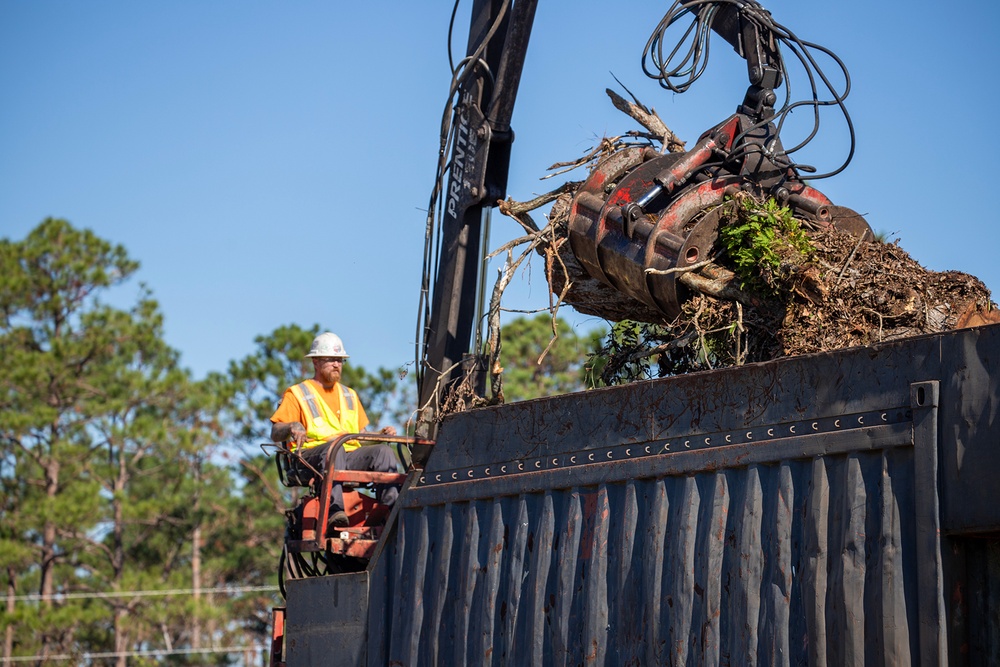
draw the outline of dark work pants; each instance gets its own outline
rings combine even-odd
[[[337,452],[332,463],[335,470],[350,470],[398,473],[397,459],[393,451],[387,444],[361,446],[351,451],[346,451],[342,448]],[[326,472],[323,468],[330,443],[302,450],[302,457],[321,472]],[[392,505],[398,496],[399,490],[396,485],[375,485],[377,501],[388,506]],[[332,503],[331,512],[344,509],[342,486],[340,483],[333,483],[331,497]]]

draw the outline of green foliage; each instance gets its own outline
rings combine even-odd
[[[602,372],[601,378],[604,384],[610,385],[629,382],[650,377],[650,365],[648,357],[633,359],[630,354],[639,349],[644,337],[645,326],[638,322],[625,320],[614,323],[601,349],[591,354],[595,364],[599,359]]]
[[[588,352],[596,350],[605,332],[597,329],[580,336],[564,320],[557,318],[555,324],[558,335],[553,342],[553,326],[551,317],[547,314],[540,314],[533,318],[519,317],[503,325],[502,330],[504,369],[504,395],[506,400],[515,401],[576,391],[595,386],[593,369],[586,364]]]
[[[103,303],[101,297],[127,280],[139,266],[124,250],[62,220],[47,219],[21,241],[0,240],[0,430],[0,483],[3,491],[0,553],[6,582],[15,595],[41,593],[41,601],[17,603],[14,614],[3,613],[3,624],[14,631],[14,655],[115,650],[116,646],[146,646],[167,640],[175,646],[189,642],[196,626],[218,612],[207,606],[190,614],[184,599],[106,598],[60,598],[60,593],[191,588],[200,553],[193,549],[192,536],[220,523],[210,509],[228,506],[231,486],[228,472],[209,463],[219,438],[218,401],[211,385],[194,382],[177,364],[178,356],[162,339],[162,314],[147,290],[142,290],[133,307],[123,310]],[[214,637],[225,642],[224,633],[242,633],[241,624],[230,621]],[[207,582],[219,577],[207,563],[196,576]]]
[[[372,425],[395,425],[402,434],[404,425],[408,419],[411,408],[416,403],[415,385],[400,378],[399,372],[380,367],[372,373],[360,366],[346,363],[343,369],[343,382],[357,391]]]
[[[314,338],[321,331],[318,324],[306,330],[294,324],[279,327],[269,334],[256,336],[256,351],[242,359],[231,361],[227,374],[212,374],[206,380],[215,387],[216,394],[226,397],[225,412],[231,421],[230,429],[239,439],[255,447],[254,443],[269,440],[268,419],[274,412],[286,388],[312,375],[312,365],[304,356]]]
[[[111,307],[105,299],[132,279],[139,266],[124,249],[62,220],[47,219],[21,241],[0,239],[0,414],[0,576],[16,600],[13,612],[0,611],[0,627],[12,630],[12,657],[126,650],[265,644],[273,594],[129,596],[130,591],[273,585],[284,532],[284,509],[293,503],[295,491],[280,486],[273,462],[256,447],[268,437],[269,419],[285,388],[312,374],[312,366],[303,356],[320,327],[283,326],[257,338],[258,350],[198,383],[179,364],[179,355],[163,341],[163,317],[149,290],[141,288],[135,302],[126,308]],[[373,424],[403,424],[413,391],[386,368],[371,372],[348,362],[343,381],[358,391]],[[184,664],[220,664],[225,658],[195,655],[183,657]],[[157,659],[130,659],[128,664],[154,664]],[[241,454],[232,444],[249,445]]]
[[[604,363],[601,378],[607,385],[692,372],[743,363],[748,358],[769,358],[772,335],[751,336],[749,330],[771,332],[776,318],[780,322],[784,299],[791,293],[792,280],[815,253],[815,248],[798,220],[793,217],[789,209],[780,206],[772,199],[760,201],[748,193],[739,193],[724,203],[723,222],[718,231],[717,246],[723,251],[717,261],[734,271],[743,290],[751,292],[761,305],[746,317],[739,303],[698,295],[683,304],[681,315],[670,325],[662,325],[625,321],[615,324],[601,349],[591,358],[594,366]]]
[[[760,202],[750,195],[744,194],[729,201],[726,205],[731,207],[735,221],[720,226],[717,243],[723,248],[743,287],[760,292],[777,293],[778,284],[774,277],[781,274],[783,265],[792,262],[799,263],[814,251],[814,247],[798,221],[787,207],[780,207],[772,197]]]
[[[624,320],[613,324],[612,329],[599,348],[590,354],[589,365],[598,370],[597,376],[602,384],[610,386],[688,372],[701,364],[699,348],[678,342],[684,340],[684,333],[670,326]]]

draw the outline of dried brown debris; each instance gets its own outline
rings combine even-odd
[[[891,243],[863,240],[835,230],[811,233],[817,256],[803,269],[813,277],[814,288],[809,292],[796,290],[775,333],[785,355],[808,353],[864,345],[923,334],[935,333],[980,324],[1000,322],[1000,315],[987,287],[976,277],[957,271],[936,272],[925,269],[900,247],[898,241]]]
[[[551,209],[548,226],[540,232],[549,240],[537,247],[546,259],[551,290],[578,311],[615,321],[629,320],[657,325],[664,334],[647,340],[644,349],[629,349],[630,362],[639,356],[673,355],[665,372],[678,372],[771,360],[780,357],[868,345],[889,340],[983,324],[1000,323],[1000,314],[986,286],[974,276],[955,271],[937,272],[925,269],[895,242],[887,243],[867,235],[862,239],[834,229],[806,232],[816,251],[798,263],[782,266],[781,275],[770,277],[779,287],[776,294],[752,295],[752,305],[701,293],[695,288],[704,277],[692,273],[692,280],[684,280],[692,295],[678,318],[668,323],[664,315],[587,275],[570,250],[567,235],[568,215],[572,192],[562,192]],[[723,254],[717,262],[726,271],[727,259]]]
[[[986,286],[974,276],[955,271],[937,272],[924,269],[895,242],[886,243],[866,233],[863,239],[835,229],[805,230],[814,250],[764,277],[773,289],[764,294],[740,283],[724,253],[716,256],[710,266],[677,277],[690,293],[680,316],[669,322],[662,313],[589,276],[573,254],[568,237],[569,210],[578,182],[571,182],[529,203],[503,202],[500,210],[516,219],[529,234],[535,251],[544,256],[550,292],[558,297],[553,312],[564,302],[579,311],[615,322],[626,320],[649,324],[642,345],[615,350],[608,360],[606,377],[641,358],[656,360],[663,375],[768,360],[781,357],[852,347],[983,324],[1000,323],[1000,314]],[[624,135],[659,143],[667,150],[680,151],[684,147],[653,111],[608,92],[616,106],[644,126],[647,132]],[[581,159],[552,166],[560,173],[589,164],[623,147],[627,140],[618,137],[606,140]],[[552,200],[548,225],[539,230],[527,212]],[[721,226],[731,222],[724,214]]]

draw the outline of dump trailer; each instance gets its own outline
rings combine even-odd
[[[288,581],[284,658],[288,665],[435,665],[1000,664],[1000,324],[881,344],[656,380],[463,412],[445,418],[426,469],[411,472],[376,551],[364,571]]]
[[[466,388],[481,397],[483,369],[499,367],[481,357],[488,210],[505,198],[513,132],[510,121],[537,0],[473,0],[467,57],[454,67],[437,171],[427,218],[420,309],[417,430],[409,474],[383,527],[361,511],[360,532],[326,536],[329,482],[351,471],[315,470],[308,512],[290,515],[283,608],[276,609],[271,665],[439,665],[1000,664],[1000,508],[994,488],[1000,478],[1000,324],[461,412]],[[749,86],[734,115],[709,129],[687,153],[632,146],[602,159],[574,195],[569,210],[569,246],[586,275],[654,313],[652,321],[673,321],[688,295],[677,278],[716,258],[720,203],[741,191],[773,198],[810,229],[842,229],[864,240],[870,233],[867,221],[808,185],[847,166],[819,175],[791,159],[808,140],[785,151],[778,136],[787,114],[804,105],[817,115],[822,107],[842,107],[850,86],[846,68],[829,50],[798,39],[754,0],[677,0],[647,43],[662,46],[664,30],[680,18],[693,18],[691,54],[699,64],[711,32],[719,34],[746,60]],[[775,107],[785,74],[778,44],[797,56],[814,48],[831,57],[844,77],[841,90],[817,71],[806,99]],[[652,56],[660,85],[681,93],[704,69],[688,60],[675,67]]]

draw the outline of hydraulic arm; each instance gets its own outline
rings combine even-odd
[[[439,256],[429,301],[430,313],[421,324],[423,366],[419,378],[420,436],[433,437],[437,398],[464,377],[476,377],[477,357],[468,353],[475,347],[473,333],[480,311],[482,251],[485,247],[486,217],[490,208],[505,197],[513,132],[510,123],[536,6],[536,0],[475,0],[466,57],[455,70],[452,94],[456,100],[449,131],[442,133],[442,154],[450,149],[450,159],[439,172],[447,171],[447,183],[440,195],[442,207]],[[420,447],[413,453],[417,462],[427,454]],[[427,215],[434,216],[433,205]],[[424,285],[424,299],[429,286]]]
[[[687,296],[672,270],[693,270],[713,259],[723,199],[740,190],[773,197],[812,228],[835,226],[860,236],[871,231],[856,212],[835,205],[807,181],[839,172],[850,159],[830,174],[802,176],[815,170],[795,163],[790,156],[815,136],[821,106],[838,106],[851,126],[842,102],[850,87],[847,72],[835,55],[819,46],[799,41],[754,0],[677,0],[650,39],[643,60],[644,71],[671,91],[682,92],[703,72],[711,32],[720,35],[746,60],[749,86],[735,114],[705,132],[690,152],[664,154],[648,146],[621,149],[600,161],[577,191],[569,213],[569,242],[574,254],[588,274],[673,319]],[[451,122],[448,179],[443,198],[440,250],[429,313],[423,322],[422,375],[420,381],[421,437],[432,437],[440,399],[460,380],[476,384],[478,338],[473,342],[473,331],[482,311],[475,306],[482,284],[483,213],[505,196],[512,133],[509,124],[536,3],[480,0],[475,4],[467,58],[457,70],[453,92],[457,101]],[[846,83],[843,91],[836,91],[825,76],[810,77],[812,100],[784,103],[776,112],[777,90],[788,78],[779,44],[785,42],[807,68],[816,64],[801,54],[817,48],[833,58],[842,69]],[[787,113],[803,105],[817,116],[813,133],[800,144],[786,150],[779,136]],[[664,59],[662,45],[667,28],[683,17],[693,17],[693,26],[684,34],[694,42],[685,56],[678,46]],[[832,99],[819,99],[816,80],[826,85]],[[672,68],[669,61],[680,52],[684,62]]]

